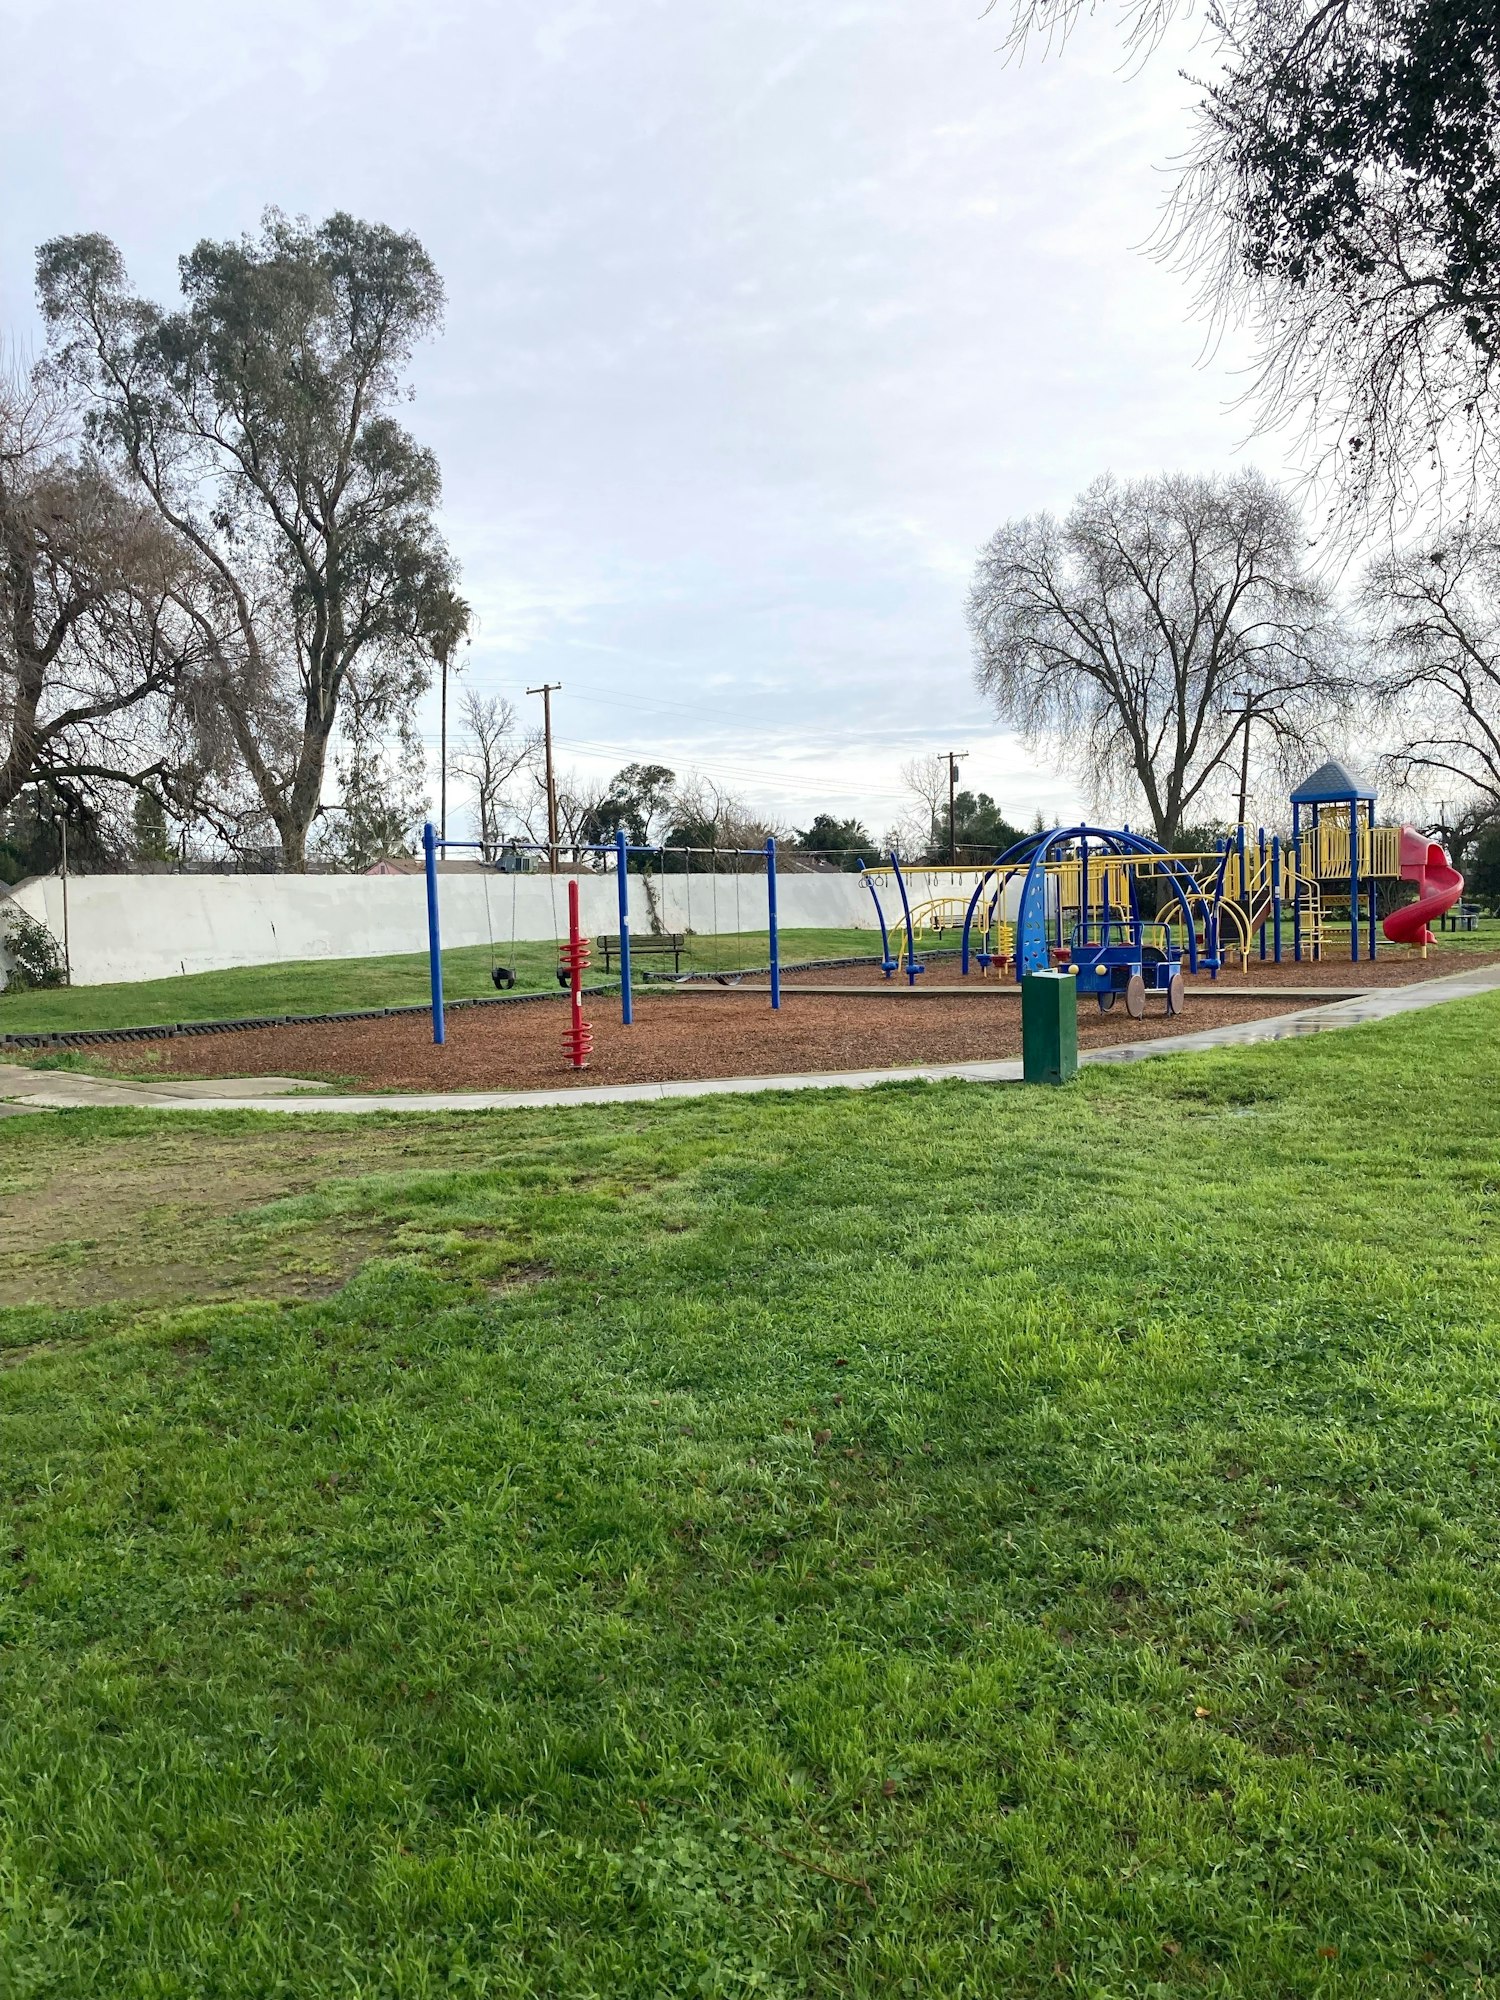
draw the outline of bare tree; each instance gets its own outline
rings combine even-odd
[[[1200,303],[1212,317],[1250,326],[1260,362],[1250,392],[1266,430],[1301,422],[1312,466],[1330,475],[1352,521],[1363,519],[1369,502],[1400,510],[1494,474],[1500,431],[1500,41],[1493,7],[1451,6],[1447,0],[1237,0],[1209,14],[1223,66],[1198,107],[1197,132],[1162,231],[1160,249],[1200,279]]]
[[[481,696],[472,686],[464,689],[460,706],[461,746],[452,766],[456,774],[473,788],[475,814],[482,854],[488,860],[500,841],[503,827],[510,816],[512,794],[518,779],[530,779],[539,747],[536,736],[518,731],[515,706],[499,695]]]
[[[1500,30],[1494,7],[1441,0],[1208,0],[1118,0],[1113,8],[1134,57],[1146,56],[1175,15],[1202,13],[1198,58],[1206,75],[1157,249],[1200,281],[1200,305],[1211,318],[1250,326],[1260,361],[1248,395],[1267,428],[1302,420],[1313,466],[1330,473],[1354,520],[1368,500],[1412,502],[1453,476],[1493,475],[1500,450]],[[1064,40],[1085,8],[1084,0],[1012,0],[1009,49]]]
[[[570,852],[575,865],[581,861],[587,848],[600,842],[602,824],[612,789],[610,779],[581,773],[575,769],[566,769],[556,774],[555,790],[559,846]],[[543,834],[545,830],[545,781],[539,766],[536,781]]]
[[[72,413],[57,392],[19,368],[0,376],[0,813],[28,786],[42,784],[75,808],[91,798],[96,818],[99,789],[153,781],[169,793],[177,772],[171,741],[180,718],[175,704],[194,648],[180,604],[191,583],[181,551],[149,510],[126,494],[92,455],[79,447]]]
[[[342,697],[357,675],[364,704],[407,709],[463,621],[449,556],[435,523],[441,483],[436,460],[391,416],[411,350],[441,319],[442,283],[417,239],[339,213],[315,228],[268,211],[259,238],[200,244],[181,262],[183,308],[170,314],[130,291],[119,250],[99,234],[54,239],[38,252],[38,298],[55,340],[54,369],[92,397],[92,433],[192,557],[211,598],[190,605],[216,668],[206,694],[227,732],[291,870],[304,867]]]
[[[664,837],[664,854],[686,849],[694,857],[683,864],[701,869],[708,864],[699,850],[716,851],[746,855],[762,849],[769,838],[775,838],[779,845],[790,845],[793,831],[700,774],[686,774],[674,790],[670,811],[670,825]]]
[[[1304,539],[1295,510],[1259,473],[1245,472],[1224,480],[1175,475],[1127,483],[1104,476],[1085,491],[1062,523],[1046,513],[1005,524],[982,553],[968,604],[978,684],[1003,720],[1078,776],[1098,804],[1139,794],[1158,840],[1171,847],[1190,812],[1228,795],[1238,774],[1247,713],[1260,763],[1306,753],[1350,693],[1339,634],[1325,589],[1303,567]]]
[[[1404,741],[1384,762],[1393,781],[1430,799],[1445,797],[1472,816],[1500,813],[1500,519],[1480,518],[1423,547],[1409,549],[1376,563],[1367,578],[1362,599],[1374,632],[1383,702]]]
[[[892,829],[888,845],[905,856],[912,857],[926,853],[933,841],[935,829],[946,822],[949,779],[949,760],[941,753],[928,753],[906,761],[901,768],[902,787],[912,804]]]

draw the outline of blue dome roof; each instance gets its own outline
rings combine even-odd
[[[1322,765],[1299,784],[1290,794],[1293,804],[1346,803],[1353,800],[1374,802],[1376,796],[1375,791],[1355,778],[1341,763],[1331,760]]]

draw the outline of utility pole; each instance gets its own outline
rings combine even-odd
[[[549,873],[558,873],[558,832],[550,694],[561,689],[562,683],[545,683],[525,690],[529,694],[541,694],[544,705],[544,744],[548,839],[548,857]]]
[[[1250,728],[1253,714],[1254,694],[1248,690],[1237,691],[1236,697],[1243,705],[1243,739],[1238,804],[1237,825],[1244,826],[1246,822],[1250,752]]]
[[[956,790],[959,773],[958,764],[970,753],[950,751],[947,754],[949,797],[949,866],[956,865]]]

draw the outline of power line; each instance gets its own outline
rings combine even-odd
[[[695,769],[746,784],[772,782],[794,790],[804,789],[813,778],[800,764],[746,758],[722,759],[710,753],[705,758],[687,738],[669,738],[654,744],[658,754],[681,751]],[[650,745],[652,738],[637,738],[632,741],[556,737],[556,745],[581,755],[626,761],[639,758],[643,743]],[[889,800],[905,797],[903,787],[815,777],[818,790],[855,797],[878,797]],[[787,756],[815,757],[823,753],[815,745]],[[418,732],[418,740],[431,747],[439,739],[430,732]],[[866,753],[873,756],[884,754],[879,748]],[[847,748],[841,744],[840,753],[848,755]]]
[[[813,772],[799,772],[782,765],[721,762],[717,759],[705,759],[689,753],[693,768],[710,777],[720,777],[734,783],[765,785],[769,783],[784,791],[805,792],[811,789],[823,794],[840,796],[853,800],[879,799],[888,801],[904,796],[899,789],[827,779]],[[622,746],[591,739],[559,739],[559,745],[584,755],[598,755],[608,760],[623,755]]]
[[[607,694],[597,691],[592,683],[574,678],[568,684],[576,694],[581,691],[584,701],[631,712],[644,708],[652,708],[710,719],[720,723],[738,721],[757,727],[764,724],[764,714],[753,716],[736,709],[717,706],[711,708],[700,704],[688,704],[657,696],[643,695],[622,696],[617,692]],[[825,735],[831,745],[841,746],[843,739],[836,733],[838,725],[830,725]],[[504,677],[497,675],[490,677],[499,685]],[[768,690],[768,698],[775,698],[776,690]]]

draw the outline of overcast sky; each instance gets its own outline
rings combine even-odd
[[[862,813],[876,833],[899,812],[901,761],[927,749],[968,748],[967,777],[1019,816],[1067,811],[1072,788],[997,729],[973,690],[961,604],[976,549],[1004,517],[1065,504],[1098,471],[1218,470],[1243,455],[1229,360],[1203,357],[1184,282],[1141,254],[1186,130],[1185,46],[1126,76],[1107,21],[1086,22],[1063,57],[1008,67],[976,0],[393,0],[0,0],[0,330],[37,342],[30,281],[35,244],[56,232],[102,229],[119,243],[138,285],[168,298],[178,254],[199,238],[252,229],[267,203],[317,217],[339,208],[417,231],[448,285],[447,332],[418,358],[410,420],[444,465],[447,528],[481,621],[467,671],[526,710],[525,686],[554,679],[563,762],[608,770],[639,756],[693,768],[802,824],[818,809]]]

